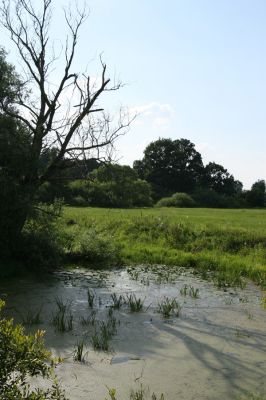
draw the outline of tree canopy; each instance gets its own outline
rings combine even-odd
[[[151,183],[158,197],[160,197],[177,192],[191,192],[198,184],[202,175],[203,167],[202,159],[200,153],[195,150],[195,145],[186,139],[179,139],[175,140],[167,139],[160,139],[149,144],[145,149],[143,159],[134,162],[134,168],[138,173],[140,177]]]

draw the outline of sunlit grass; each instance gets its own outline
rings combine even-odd
[[[219,287],[235,286],[244,287],[246,278],[250,278],[264,288],[266,283],[266,210],[230,210],[208,209],[173,209],[169,208],[139,209],[124,210],[120,209],[72,208],[65,208],[64,215],[60,223],[63,230],[72,238],[71,255],[79,250],[79,240],[84,232],[94,227],[96,234],[107,238],[120,253],[119,257],[122,265],[143,264],[160,264],[188,268],[193,268],[205,278],[210,272],[214,281]],[[73,225],[67,223],[74,219],[77,223]],[[139,278],[132,274],[133,279]]]

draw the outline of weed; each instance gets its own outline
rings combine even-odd
[[[83,340],[79,340],[76,345],[73,353],[73,357],[74,361],[83,362],[84,362],[85,355],[84,352],[84,342]]]
[[[188,294],[189,289],[188,285],[184,285],[180,290],[180,294],[183,296],[187,296]]]
[[[52,324],[55,328],[56,331],[60,332],[64,332],[71,331],[73,328],[73,316],[70,311],[69,313],[67,310],[59,310],[53,315],[52,320]]]
[[[143,310],[143,308],[144,300],[140,298],[137,298],[135,294],[129,294],[131,295],[127,296],[127,301],[131,312],[139,312]]]
[[[112,306],[115,309],[120,309],[124,302],[124,297],[121,295],[118,296],[116,293],[112,293],[114,294],[111,294],[111,298],[113,303]]]
[[[174,316],[178,317],[180,313],[181,309],[181,307],[176,300],[177,299],[170,299],[167,297],[165,297],[163,301],[159,303],[158,304],[158,312],[162,314],[164,318],[169,318],[170,316]]]
[[[68,301],[64,302],[62,298],[56,296],[55,298],[55,302],[57,306],[58,310],[59,311],[64,313],[68,310],[70,306],[70,302]]]
[[[88,304],[90,308],[91,307],[92,308],[94,303],[95,295],[93,291],[89,289],[87,291]]]
[[[91,314],[87,317],[83,317],[83,315],[80,319],[80,321],[81,325],[86,326],[90,325],[94,326],[96,322],[96,311],[94,310],[92,310]]]
[[[190,296],[195,299],[198,298],[199,298],[199,289],[197,288],[192,287],[194,286],[190,286],[189,293]]]
[[[109,326],[105,322],[101,321],[99,330],[95,330],[94,334],[92,335],[91,339],[94,351],[95,350],[101,350],[107,352],[111,351],[110,350],[110,344],[109,342],[112,336],[110,329],[109,331]]]
[[[28,310],[26,315],[22,317],[22,321],[23,325],[28,325],[28,326],[40,324],[42,323],[41,316],[41,308],[35,311],[31,310]]]

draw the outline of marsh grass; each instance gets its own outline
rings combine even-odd
[[[165,398],[163,394],[157,397],[153,392],[150,398],[149,395],[149,390],[144,388],[142,384],[141,387],[139,389],[135,390],[131,389],[130,394],[129,400],[149,400],[147,399],[156,400],[165,400]],[[116,389],[112,388],[107,388],[108,390],[109,399],[112,400],[118,400]]]
[[[73,317],[72,312],[66,309],[59,309],[53,314],[51,323],[54,327],[56,331],[61,332],[61,333],[71,331],[73,328]]]
[[[127,303],[129,307],[131,312],[140,312],[143,310],[144,300],[140,298],[137,298],[135,294],[129,294],[131,295],[127,295]]]
[[[86,326],[94,326],[96,322],[96,314],[97,314],[95,310],[92,310],[91,314],[89,316],[85,317],[84,316],[80,317],[80,321],[81,325]]]
[[[108,313],[107,315],[108,317],[106,321],[97,321],[97,323],[95,323],[95,328],[92,336],[91,337],[91,342],[94,350],[99,351],[103,351],[107,352],[111,351],[111,349],[110,342],[113,337],[113,336],[117,334],[117,325],[119,325],[119,321],[114,317],[112,308],[108,308]]]
[[[118,296],[116,293],[112,293],[111,296],[112,303],[112,307],[115,309],[120,309],[124,303],[125,301],[124,297],[121,295]]]
[[[189,291],[190,298],[191,297],[195,299],[199,298],[199,289],[197,288],[192,287],[194,286],[190,286]]]
[[[183,296],[189,296],[195,299],[199,298],[199,289],[194,287],[190,285],[184,285],[180,290],[180,294]]]
[[[162,301],[158,303],[158,312],[163,315],[164,318],[169,318],[172,316],[178,317],[180,315],[181,307],[177,301],[175,300],[177,299],[170,299],[167,297],[165,297]]]
[[[41,315],[42,307],[36,310],[29,309],[26,314],[22,316],[22,324],[28,326],[40,324],[42,323]]]
[[[59,312],[65,313],[70,307],[71,306],[71,302],[68,301],[68,300],[64,302],[65,301],[61,298],[57,296],[56,296],[54,300]]]
[[[95,297],[95,293],[92,290],[88,289],[87,292],[88,305],[92,308],[94,304]]]
[[[85,360],[86,353],[84,353],[84,340],[81,340],[76,343],[73,353],[73,360],[76,361],[80,362],[84,362]]]

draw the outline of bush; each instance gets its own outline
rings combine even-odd
[[[16,247],[13,253],[13,259],[23,263],[24,266],[31,270],[38,269],[45,269],[54,268],[60,264],[63,254],[64,240],[64,236],[62,232],[61,233],[56,225],[56,216],[60,211],[60,202],[50,206],[42,206],[37,210],[33,211],[32,215],[28,219],[22,232],[20,240],[16,245]]]
[[[157,202],[156,206],[159,207],[194,207],[196,204],[192,197],[185,193],[176,193],[171,196],[172,197],[167,197],[163,198]]]
[[[55,362],[50,353],[44,346],[43,337],[44,331],[38,331],[34,334],[26,335],[24,329],[21,325],[14,325],[12,319],[0,318],[0,400],[65,400],[66,398],[58,383],[54,377],[54,371],[53,366]],[[52,380],[52,384],[50,388],[45,390],[36,388],[34,390],[28,382],[28,378],[40,376],[43,378]],[[5,303],[0,300],[0,313]]]
[[[221,193],[217,193],[216,191],[209,189],[199,189],[192,194],[192,195],[197,204],[201,207],[222,208],[241,208],[246,206],[244,198],[239,194],[229,196]]]
[[[90,229],[82,234],[79,240],[74,256],[78,258],[82,261],[88,261],[96,264],[105,262],[111,265],[116,264],[120,262],[120,253],[121,247],[114,240],[112,236],[105,233],[97,233],[94,229]]]

